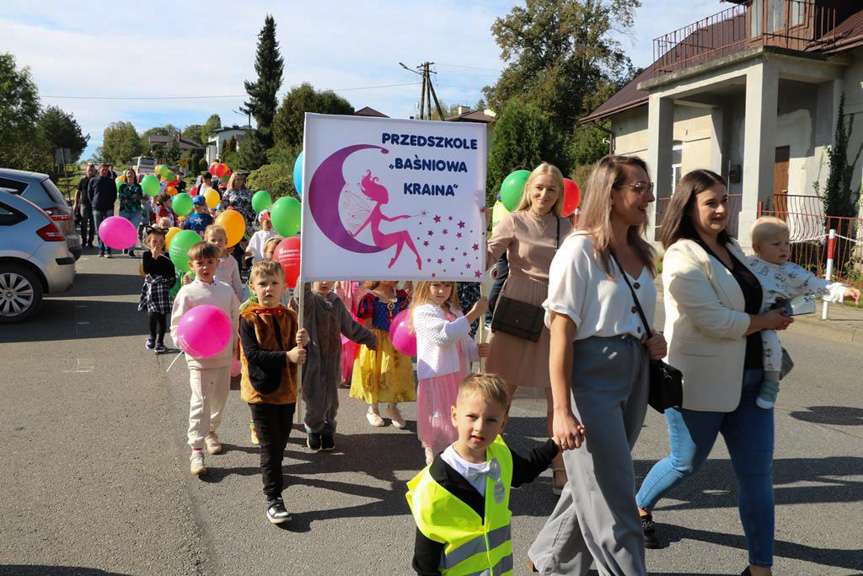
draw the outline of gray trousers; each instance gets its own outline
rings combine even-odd
[[[631,451],[643,425],[647,404],[649,367],[647,350],[631,336],[606,338],[595,337],[573,343],[573,366],[572,389],[574,414],[585,427],[585,441],[580,449],[563,452],[568,481],[557,505],[530,549],[528,554],[542,575],[586,575],[594,560],[600,576],[631,576],[646,575],[643,534],[635,499],[635,482]]]

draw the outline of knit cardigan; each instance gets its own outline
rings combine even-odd
[[[439,306],[432,304],[423,304],[412,310],[412,320],[417,340],[417,376],[421,380],[458,372],[460,368],[458,347],[463,346],[462,351],[468,363],[477,361],[479,357],[477,344],[470,338],[470,324],[460,310],[455,309],[451,311],[457,318],[451,322],[447,321],[444,310]]]

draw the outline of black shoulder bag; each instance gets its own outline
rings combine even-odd
[[[501,332],[534,342],[539,340],[544,324],[545,310],[540,306],[533,305],[526,302],[504,296],[499,296],[496,302],[491,327],[492,332]],[[560,221],[558,217],[557,221],[556,244],[556,251],[560,243]]]
[[[648,405],[663,414],[666,408],[682,406],[683,394],[682,386],[683,376],[680,370],[660,360],[650,358]],[[653,334],[649,324],[634,289],[628,279],[626,273],[612,251],[611,255],[624,280],[629,288],[646,332],[647,339],[651,338]]]

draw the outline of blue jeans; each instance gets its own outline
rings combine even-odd
[[[119,214],[122,217],[130,221],[137,230],[140,228],[140,224],[142,216],[142,211],[130,212],[120,211]],[[130,251],[134,251],[135,245],[129,248]]]
[[[104,220],[112,216],[113,216],[113,208],[109,210],[102,211],[93,209],[93,214],[97,236],[99,227]],[[111,254],[111,248],[104,244],[100,235],[98,239],[99,251],[100,254]]]
[[[669,409],[665,411],[671,454],[654,465],[644,480],[636,497],[637,505],[644,510],[653,510],[660,499],[699,469],[709,454],[720,432],[725,440],[738,484],[738,508],[748,545],[750,565],[764,567],[772,567],[774,540],[774,499],[772,481],[774,438],[774,411],[758,408],[755,402],[763,377],[763,371],[752,369],[744,372],[741,402],[735,411],[729,413],[692,411],[684,409]]]

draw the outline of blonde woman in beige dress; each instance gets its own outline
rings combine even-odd
[[[509,274],[500,295],[540,307],[548,296],[549,268],[558,247],[572,230],[572,222],[560,216],[563,206],[563,177],[558,167],[543,162],[532,172],[525,185],[525,191],[519,206],[500,221],[487,245],[487,263],[495,263],[506,252],[509,265]],[[490,350],[485,369],[504,378],[511,388],[512,395],[519,386],[544,388],[547,400],[547,432],[551,434],[553,411],[549,372],[550,337],[548,328],[543,326],[538,343],[498,331],[491,334],[489,340]],[[559,495],[567,480],[562,457],[558,455],[553,462],[553,491]]]

